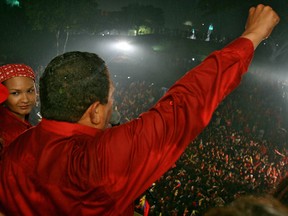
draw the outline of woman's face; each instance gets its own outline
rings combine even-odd
[[[26,115],[29,114],[36,103],[36,96],[35,85],[34,80],[28,77],[13,77],[3,82],[3,86],[4,85],[8,88],[9,94],[8,98],[4,103],[8,108],[11,112],[21,119],[24,120]]]

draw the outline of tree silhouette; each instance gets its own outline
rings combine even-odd
[[[56,39],[57,54],[65,52],[70,33],[77,33],[85,31],[91,31],[96,28],[97,20],[99,14],[98,5],[95,0],[81,0],[83,1],[69,0],[31,0],[23,2],[23,7],[30,23],[34,30],[47,30],[51,32],[55,33]],[[63,49],[60,49],[60,42],[63,42]]]
[[[119,13],[117,15],[119,18],[119,23],[118,23],[120,28],[128,30],[131,29],[135,29],[138,35],[141,26],[146,26],[152,29],[152,33],[156,31],[164,25],[164,18],[162,9],[154,7],[155,6],[150,5],[130,4],[130,5],[123,7]]]

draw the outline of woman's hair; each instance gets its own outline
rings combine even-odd
[[[104,61],[97,55],[93,53],[75,51],[63,54],[56,57],[49,63],[40,79],[40,91],[41,113],[44,118],[54,120],[72,122],[77,122],[89,107],[92,104],[96,101],[98,101],[102,104],[106,104],[108,102],[108,98],[110,83],[109,73]]]

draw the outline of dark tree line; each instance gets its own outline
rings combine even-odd
[[[288,14],[286,9],[288,8],[288,1],[280,0],[276,0],[272,1],[268,0],[237,0],[233,1],[229,0],[199,0],[193,3],[188,0],[183,0],[177,3],[183,5],[176,8],[173,12],[161,9],[177,5],[176,2],[167,0],[164,6],[163,1],[155,0],[156,7],[148,4],[130,4],[117,11],[104,11],[100,9],[97,0],[85,0],[81,1],[71,0],[29,0],[25,1],[20,1],[20,6],[13,6],[9,5],[4,1],[0,1],[0,22],[2,29],[1,34],[0,47],[3,52],[0,55],[1,62],[1,55],[14,55],[21,54],[22,50],[41,46],[42,43],[49,44],[55,50],[53,54],[58,54],[66,51],[67,45],[72,35],[87,34],[92,35],[96,35],[106,30],[116,29],[119,32],[127,32],[133,29],[137,35],[143,33],[143,27],[149,29],[149,33],[156,34],[169,25],[167,22],[167,15],[176,20],[179,28],[183,30],[183,23],[188,20],[191,20],[191,26],[186,26],[188,32],[193,28],[200,28],[202,23],[207,23],[212,22],[215,27],[214,33],[229,38],[233,38],[241,33],[246,20],[248,8],[259,3],[268,4],[275,8],[281,17],[281,22],[267,42],[267,46],[269,46],[270,61],[275,62],[279,61],[286,62],[286,58],[288,54],[288,42],[286,39],[288,32]],[[41,34],[46,36],[45,41],[40,41]],[[179,15],[180,9],[184,13]]]

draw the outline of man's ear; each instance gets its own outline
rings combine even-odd
[[[81,118],[77,123],[88,126],[96,128],[99,128],[102,122],[100,121],[102,121],[101,114],[102,116],[101,109],[101,105],[99,101],[97,101],[90,105],[90,106],[85,112]]]
[[[98,101],[96,102],[95,102],[88,108],[92,109],[89,111],[90,119],[91,123],[96,126],[100,124],[101,122],[101,115],[102,113],[100,112],[101,106],[100,102]]]

